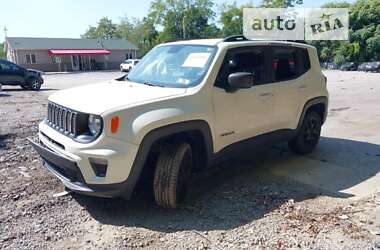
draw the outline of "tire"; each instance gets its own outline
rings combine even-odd
[[[291,140],[289,142],[289,148],[295,153],[303,155],[311,153],[317,145],[319,141],[322,123],[321,117],[316,112],[312,111],[307,113],[302,122],[301,126],[298,131],[296,136]]]
[[[174,143],[165,145],[162,150],[158,158],[153,181],[153,187],[154,195],[157,205],[168,208],[176,208],[179,203],[183,201],[187,193],[192,171],[192,151],[190,145],[184,142]]]
[[[41,87],[41,83],[37,80],[39,79],[34,78],[31,78],[28,80],[28,84],[29,88],[27,88],[33,91],[39,91]]]

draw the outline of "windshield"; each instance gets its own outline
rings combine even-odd
[[[196,85],[201,82],[208,69],[216,51],[216,46],[190,45],[164,45],[155,48],[146,55],[127,76],[127,80],[139,83],[149,84],[166,87],[187,87]]]
[[[124,63],[127,64],[131,64],[133,62],[130,60],[125,60]]]

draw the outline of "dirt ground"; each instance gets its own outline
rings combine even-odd
[[[115,78],[121,74],[117,72],[45,75],[46,83],[40,92],[23,91],[17,87],[5,87],[0,97],[0,249],[113,249],[117,248],[180,249],[380,249],[380,74],[371,73],[327,71],[330,100],[329,115],[323,129],[320,143],[315,152],[306,157],[297,156],[289,152],[286,145],[276,145],[270,148],[255,150],[208,170],[195,178],[191,198],[177,210],[162,209],[155,206],[151,196],[145,193],[138,194],[130,201],[94,198],[71,194],[55,197],[64,190],[61,183],[44,169],[37,154],[27,142],[26,137],[36,137],[38,124],[46,115],[47,96],[58,89]]]

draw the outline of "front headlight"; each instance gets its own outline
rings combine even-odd
[[[100,134],[102,129],[103,123],[101,116],[95,115],[90,114],[88,118],[88,125],[89,131],[91,135],[91,136],[96,137]]]

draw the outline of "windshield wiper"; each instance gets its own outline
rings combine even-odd
[[[142,82],[134,81],[140,84],[148,85],[149,86],[160,87],[164,87],[166,86],[151,83],[151,82],[146,81]],[[123,78],[127,81],[132,82],[134,82],[130,80],[127,75]]]
[[[160,87],[164,87],[164,86],[151,83],[147,81],[143,82],[142,84],[150,86]]]

